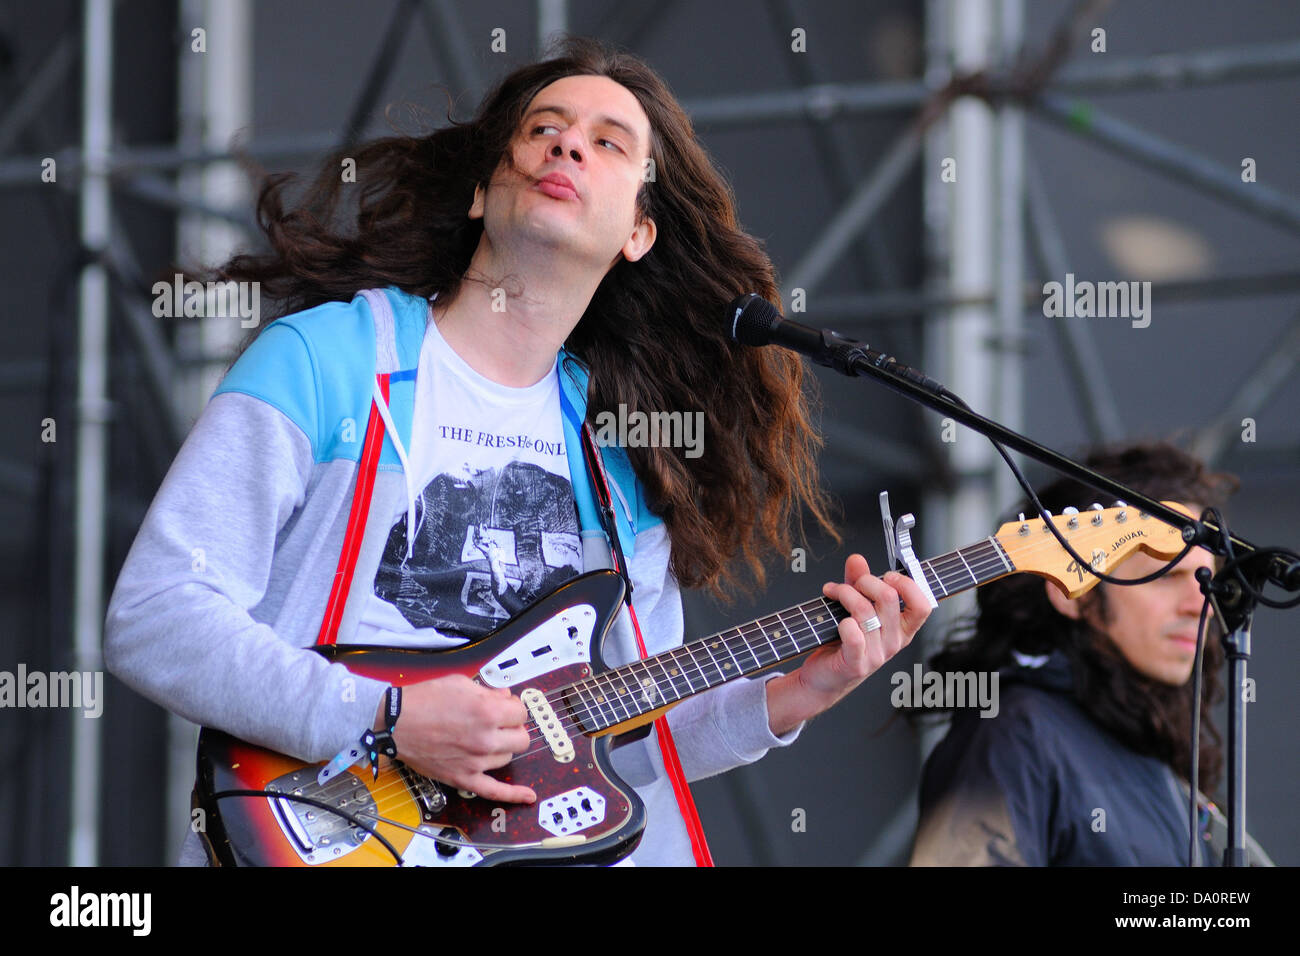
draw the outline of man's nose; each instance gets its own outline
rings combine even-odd
[[[571,126],[560,133],[559,140],[551,147],[551,154],[556,157],[567,155],[576,163],[582,164],[583,160],[582,143],[582,135],[576,126]]]

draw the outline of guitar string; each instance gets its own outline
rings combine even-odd
[[[727,631],[679,647],[641,662],[634,662],[629,668],[642,665],[643,674],[650,675],[637,683],[642,687],[650,679],[659,691],[666,685],[677,700],[697,692],[693,680],[698,677],[708,689],[718,683],[705,672],[705,666],[711,664],[719,677],[724,675],[708,645],[722,639],[728,653],[737,664],[736,651],[749,654],[756,662],[754,669],[760,669],[813,648],[798,649],[798,644],[792,641],[795,648],[789,655],[782,653],[764,665],[754,648],[763,646],[753,631],[760,623],[765,630],[773,619],[778,626],[788,627],[783,616],[807,613],[806,608],[814,600],[733,629],[738,633],[727,637]],[[932,585],[946,597],[1016,570],[1007,559],[1007,552],[994,535],[979,543],[920,562],[934,579]],[[626,689],[629,680],[622,667],[582,680],[561,690],[575,692],[564,694],[576,720],[590,726],[593,718],[600,722],[607,718],[617,718],[620,706],[629,720],[645,712],[638,704],[632,714],[625,693],[619,692],[615,679],[620,677]],[[1013,541],[1013,551],[1022,559],[1042,550],[1061,551],[1054,538],[1048,538],[1029,544]],[[682,666],[682,651],[690,657],[680,677],[688,686],[688,693],[680,696],[677,676],[666,673],[670,660],[673,665]],[[702,665],[692,648],[704,647],[708,660]],[[659,678],[653,675],[648,662],[654,662],[664,673]],[[564,730],[583,730],[570,723],[561,723]],[[578,697],[582,707],[572,710],[572,697]],[[589,700],[594,694],[606,697],[604,701]],[[545,735],[539,731],[538,739],[545,740]],[[639,696],[634,691],[633,701]]]
[[[1045,551],[1062,552],[1054,538],[1048,537],[1027,544],[1013,539],[1010,553],[997,536],[993,535],[981,542],[920,562],[925,570],[929,570],[934,578],[933,584],[944,593],[939,597],[947,597],[1001,576],[1021,570],[1008,561],[1011,551],[1020,557],[1023,566],[1026,557],[1035,557],[1037,552]],[[725,631],[704,639],[697,641],[649,659],[661,667],[665,667],[664,657],[681,663],[674,652],[689,651],[692,665],[696,665],[698,674],[706,683],[705,689],[717,685],[710,682],[689,646],[705,645],[729,632]],[[620,694],[616,697],[611,697],[607,707],[604,702],[595,702],[601,706],[594,707],[584,699],[581,715],[574,713],[577,719],[597,717],[603,718],[607,714],[617,718],[617,707],[612,705],[625,696]],[[573,688],[583,693],[588,693],[598,690],[598,682],[604,678],[607,685],[613,685],[612,676],[618,668],[579,682],[564,690]],[[757,657],[750,642],[757,635],[749,634],[749,640],[745,640],[745,628],[754,628],[759,621],[734,628],[738,635],[722,639],[727,642],[734,641],[737,636],[742,638],[740,649]],[[777,618],[779,623],[783,623],[781,616],[803,611],[805,605],[813,602],[806,603],[759,620],[765,621],[773,617]],[[683,674],[690,691],[686,696],[697,692],[692,685],[690,676]],[[677,693],[676,681],[669,677],[666,682],[673,691]],[[654,678],[652,674],[650,679],[662,688],[665,678]],[[784,659],[787,655],[780,655],[765,666],[769,666]],[[1077,534],[1078,529],[1064,528],[1067,534]],[[735,659],[734,649],[727,643],[728,653]],[[804,650],[796,650],[791,656],[797,656]],[[1142,520],[1151,517],[1143,514]],[[705,650],[712,659],[712,653]],[[1112,523],[1112,529],[1118,524]],[[629,714],[628,719],[635,715]]]
[[[606,671],[550,692],[545,698],[554,710],[557,705],[571,714],[571,719],[560,718],[560,727],[572,736],[587,733],[583,721],[585,716],[588,728],[593,720],[619,716],[613,702],[623,700],[625,694],[602,701],[583,702],[582,708],[574,709],[574,698],[599,690],[600,680],[611,686],[617,674],[626,686],[629,672],[639,664],[662,698],[664,682],[676,695],[680,691],[677,682],[667,672],[665,658],[671,659],[677,668],[694,668],[696,676],[705,686],[697,690],[687,669],[680,671],[689,692],[676,697],[680,700],[719,685],[726,680],[712,682],[705,670],[706,664],[697,659],[694,648],[703,648],[718,678],[724,676],[724,668],[719,666],[718,657],[708,650],[708,645],[722,643],[739,670],[733,675],[726,675],[729,680],[747,673],[736,657],[736,651],[748,652],[755,662],[751,672],[793,657],[822,645],[838,628],[838,624],[824,639],[810,623],[791,627],[783,619],[797,612],[806,618],[808,604],[818,604],[818,598],[784,610],[679,646],[659,655]],[[1004,553],[1009,557],[1010,553],[995,545],[996,535],[981,542],[919,562],[924,570],[928,567],[946,597],[956,592],[944,585],[945,578],[959,585],[958,590],[966,590],[973,584],[978,585],[985,572],[1006,571],[1007,563],[1003,558]],[[777,655],[765,665],[760,658],[761,644],[757,642],[758,633],[745,633],[766,630],[772,618],[785,629],[785,634],[777,640],[783,647],[788,640],[792,652],[788,654],[769,648]],[[1028,545],[1015,541],[1014,553],[1022,556],[1043,550],[1061,550],[1054,538],[1049,537]],[[519,759],[549,750],[544,731],[539,726],[536,737],[530,730],[529,744],[545,744],[515,755],[512,759]],[[395,771],[396,779],[393,783],[371,792],[377,796],[391,790],[408,791],[409,787]],[[638,708],[634,715],[626,705],[636,701],[635,694],[632,701],[623,701],[624,721],[646,713]],[[823,597],[820,601],[827,611],[834,614],[833,604],[843,610],[842,606]],[[818,639],[816,644],[801,649],[799,641],[810,636]],[[971,583],[963,585],[953,578],[959,568]],[[656,679],[650,669],[652,663],[660,668],[664,675]],[[686,665],[676,656],[684,652],[690,660]],[[771,646],[772,642],[770,635],[763,634],[763,640]],[[559,695],[559,701],[552,698],[551,694]]]
[[[755,658],[755,665],[749,672],[769,666],[809,650],[812,646],[800,649],[794,640],[789,653],[782,652],[769,661],[761,662],[756,646],[765,654],[755,629],[765,630],[773,624],[790,632],[785,616],[808,613],[807,605],[816,604],[814,600],[732,629],[738,633],[731,635],[726,631],[677,647],[654,657],[592,676],[561,689],[563,702],[569,705],[575,719],[591,727],[593,718],[600,722],[609,717],[616,719],[621,706],[627,720],[646,713],[637,703],[634,714],[628,705],[642,698],[634,688],[632,701],[626,700],[629,679],[642,688],[649,679],[661,695],[666,684],[675,699],[681,699],[721,683],[705,671],[709,664],[720,678],[729,665],[721,666],[708,645],[722,640],[729,656],[739,665],[736,650]],[[945,598],[954,592],[953,584],[961,591],[979,583],[991,572],[1011,573],[1000,549],[989,538],[979,543],[924,562]],[[1017,547],[1017,553],[1039,550],[1040,543]],[[670,665],[683,668],[679,678],[666,672]],[[561,721],[563,730],[583,730],[570,722]],[[704,648],[707,660],[701,664],[694,650]],[[630,671],[639,665],[645,677],[639,680]],[[653,662],[664,673],[655,678],[650,666]],[[1053,538],[1040,544],[1060,550]],[[800,625],[796,635],[804,638],[808,632]],[[680,695],[680,682],[686,683],[689,692]],[[575,711],[572,700],[576,696],[582,706]],[[705,685],[699,690],[693,686],[697,678]],[[545,733],[539,730],[536,740],[545,741]],[[590,700],[594,696],[604,696],[604,701]],[[554,706],[556,702],[548,695],[547,700]],[[683,662],[682,653],[687,655],[688,664]],[[619,678],[624,685],[621,689],[616,682]],[[764,642],[772,644],[765,633]],[[739,676],[747,671],[742,667]]]

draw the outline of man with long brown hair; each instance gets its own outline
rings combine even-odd
[[[789,553],[792,523],[804,508],[828,529],[827,501],[818,486],[801,360],[778,350],[748,350],[727,340],[720,318],[725,303],[749,290],[776,299],[772,264],[737,223],[732,196],[666,86],[642,61],[572,40],[557,57],[517,70],[495,87],[474,119],[422,138],[394,137],[352,149],[358,181],[347,194],[334,156],[302,199],[286,207],[283,178],[271,178],[258,202],[271,253],[236,257],[215,273],[223,281],[255,282],[289,313],[262,330],[229,372],[178,456],[136,540],[110,604],[105,656],[122,680],[188,718],[307,761],[324,761],[386,723],[387,682],[357,677],[303,649],[326,633],[338,642],[450,648],[486,634],[559,583],[623,550],[648,653],[682,643],[680,584],[714,590],[763,578],[763,557]],[[654,743],[620,749],[620,770],[647,803],[649,822],[637,863],[685,863],[706,858],[689,832],[689,799],[666,782],[674,750],[687,779],[722,772],[792,741],[802,723],[836,703],[910,640],[930,612],[917,586],[902,575],[873,576],[861,555],[851,556],[842,583],[823,588],[851,614],[839,626],[840,643],[817,650],[793,673],[724,684],[675,708]],[[406,686],[393,736],[399,759],[424,775],[496,802],[532,803],[534,791],[489,775],[528,748],[525,706],[508,691],[451,676]],[[598,521],[581,449],[582,423],[605,413],[662,413],[702,415],[704,453],[637,441],[603,450],[614,499],[612,543]],[[634,627],[623,612],[606,648],[615,664],[637,657]],[[382,420],[370,479],[357,436],[371,403]],[[368,506],[368,519],[355,521],[357,499]]]
[[[1100,583],[1079,599],[1067,600],[1052,583],[1030,574],[1011,575],[980,588],[975,621],[930,660],[930,668],[941,673],[997,673],[1000,698],[988,712],[956,712],[949,733],[926,761],[920,793],[920,816],[912,865],[1186,865],[1188,858],[1187,780],[1191,777],[1192,673],[1203,598],[1194,572],[1213,567],[1213,555],[1195,547],[1167,575],[1137,587]],[[1086,465],[1155,499],[1176,502],[1198,517],[1204,507],[1220,507],[1238,484],[1232,476],[1209,472],[1202,463],[1168,443],[1135,443],[1093,450]],[[1212,794],[1223,768],[1221,738],[1211,716],[1214,703],[1223,696],[1219,672],[1224,655],[1212,614],[1205,641],[1198,786]],[[1108,507],[1115,501],[1073,480],[1060,479],[1038,496],[1052,514],[1097,501]],[[1136,580],[1166,563],[1139,552],[1111,573],[1116,577]],[[1217,863],[1208,846],[1201,845],[1204,863]],[[1215,810],[1207,804],[1202,815],[1206,825]]]

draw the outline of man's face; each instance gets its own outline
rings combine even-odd
[[[1102,620],[1095,608],[1087,617],[1091,624],[1109,637],[1132,667],[1148,677],[1167,684],[1179,686],[1188,681],[1194,664],[1196,634],[1203,598],[1193,573],[1201,567],[1213,568],[1213,556],[1202,548],[1195,548],[1166,575],[1148,584],[1131,587],[1102,583],[1098,586],[1105,589],[1106,619]],[[1142,577],[1160,568],[1165,562],[1140,553],[1129,558],[1112,575],[1130,579]]]
[[[503,161],[487,190],[477,189],[469,216],[483,217],[485,231],[493,245],[508,245],[523,240],[539,243],[606,271],[621,255],[634,261],[650,250],[656,231],[652,220],[636,221],[636,201],[650,147],[650,123],[635,95],[606,76],[570,76],[542,88],[529,105],[512,147],[514,167]]]

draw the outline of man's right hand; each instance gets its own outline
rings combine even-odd
[[[526,786],[504,784],[485,772],[508,765],[514,755],[527,752],[532,745],[525,723],[529,716],[523,703],[506,689],[487,688],[462,675],[452,675],[402,687],[402,708],[393,734],[399,760],[419,773],[459,789],[470,791],[485,799],[514,803],[536,803],[536,793]],[[374,730],[384,727],[384,706],[381,702]]]

